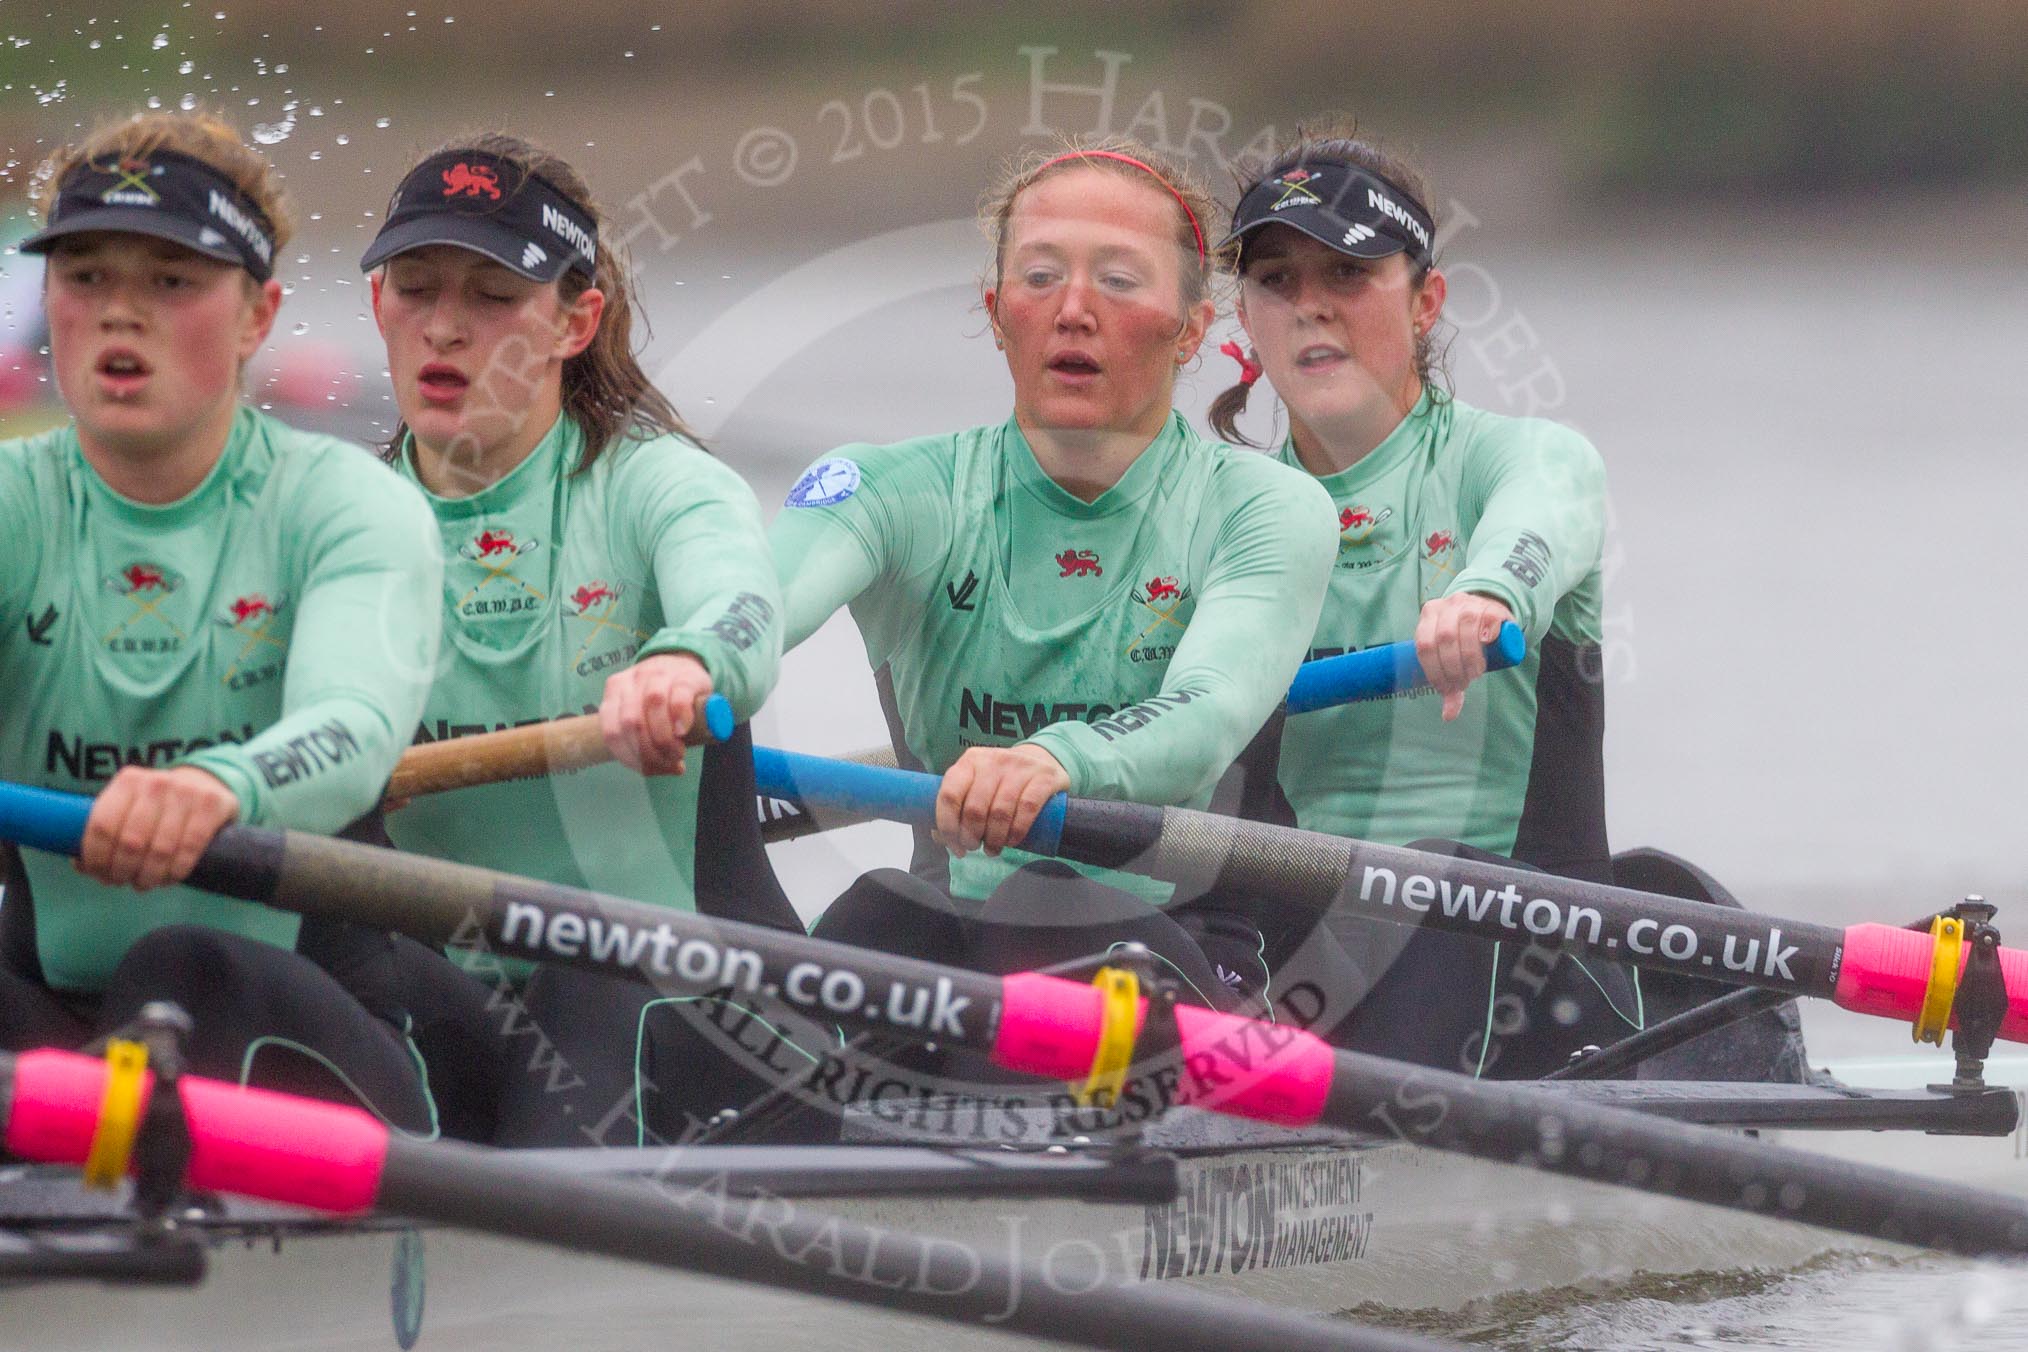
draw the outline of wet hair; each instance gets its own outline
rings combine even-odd
[[[193,157],[227,178],[261,210],[271,226],[275,251],[279,253],[293,234],[293,221],[273,167],[265,156],[245,143],[236,129],[219,115],[205,110],[190,111],[148,111],[99,125],[82,141],[64,146],[52,153],[34,173],[31,192],[46,223],[63,179],[82,164],[110,159],[138,160],[165,149]],[[250,273],[248,283],[258,288]]]
[[[1219,205],[1200,179],[1184,164],[1149,147],[1132,137],[1119,136],[1063,138],[1049,148],[1030,150],[1009,164],[981,199],[980,223],[994,249],[992,280],[996,290],[1001,286],[1008,226],[1020,195],[1038,183],[1062,174],[1090,169],[1148,185],[1162,192],[1174,207],[1174,239],[1184,260],[1181,270],[1181,299],[1185,310],[1212,298],[1214,284],[1227,265],[1222,255],[1205,251],[1205,241],[1221,218]]]
[[[633,321],[639,298],[631,269],[611,239],[610,223],[581,175],[564,159],[521,137],[491,131],[456,138],[418,158],[418,162],[444,152],[478,152],[496,156],[543,180],[593,219],[600,236],[595,278],[589,280],[577,269],[566,270],[556,281],[561,303],[566,309],[595,284],[606,300],[598,328],[586,350],[564,361],[561,373],[562,411],[580,424],[585,444],[576,472],[587,470],[617,437],[644,440],[671,433],[703,445],[640,365],[633,346]],[[390,459],[399,454],[409,428],[399,421],[387,446]]]
[[[1299,123],[1294,139],[1264,159],[1243,161],[1234,167],[1238,199],[1263,182],[1307,163],[1325,161],[1355,166],[1385,179],[1434,221],[1431,194],[1425,175],[1402,152],[1360,132],[1356,120],[1339,114]],[[1447,359],[1449,336],[1441,319],[1416,338],[1413,356],[1415,374],[1435,400],[1449,398]],[[1242,380],[1218,394],[1206,415],[1213,430],[1225,441],[1257,446],[1237,430],[1237,418],[1246,407],[1251,386]],[[1411,290],[1419,289],[1438,260],[1412,265]],[[1243,241],[1233,243],[1232,271],[1243,275]]]

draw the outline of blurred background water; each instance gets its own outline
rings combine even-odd
[[[1421,155],[1441,203],[1456,392],[1482,407],[1566,420],[1600,446],[1612,477],[1606,613],[1610,825],[1616,846],[1659,844],[1701,861],[1751,905],[1828,922],[1907,919],[1975,890],[2028,915],[2021,776],[2028,708],[2019,693],[2028,633],[2008,580],[2022,556],[2028,460],[2017,386],[2028,345],[2028,10],[2012,3],[1471,3],[1320,10],[1268,3],[973,7],[904,0],[835,0],[824,8],[697,2],[660,16],[613,0],[295,4],[0,3],[0,215],[13,211],[47,149],[108,113],[202,101],[258,135],[284,171],[301,220],[282,267],[291,291],[257,390],[286,416],[368,440],[386,434],[392,408],[356,262],[399,175],[419,152],[460,129],[496,124],[545,140],[585,169],[639,263],[651,372],[772,510],[801,467],[827,448],[1000,420],[1011,391],[976,304],[985,253],[971,211],[998,161],[1054,131],[1129,130],[1191,158],[1220,184],[1242,146],[1319,108],[1346,108]],[[1948,1263],[1833,1263],[1752,1286],[1579,1296],[1488,1315],[1473,1336],[1514,1347],[2028,1347],[2019,1282]],[[870,677],[849,622],[837,620],[790,658],[758,740],[827,753],[882,740]],[[49,420],[33,300],[40,268],[0,258],[0,432]],[[901,831],[874,825],[776,850],[791,895],[812,915],[860,868],[905,857]],[[1901,1051],[1900,1030],[1813,1007],[1806,1025],[1820,1055]],[[1187,373],[1181,402],[1195,415],[1234,373],[1214,354]],[[1276,432],[1258,394],[1249,426]]]

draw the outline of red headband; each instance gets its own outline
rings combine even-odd
[[[1172,194],[1184,211],[1192,229],[1201,266],[1207,261],[1205,238],[1196,215],[1183,195],[1165,176],[1148,164],[1129,155],[1109,150],[1092,149],[1067,152],[1045,162],[1036,169],[1034,177],[1038,177],[1050,167],[1074,159],[1104,158],[1124,163],[1137,168],[1148,174]]]

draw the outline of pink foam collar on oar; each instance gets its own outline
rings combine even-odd
[[[192,1142],[188,1173],[189,1186],[341,1214],[369,1211],[375,1202],[388,1144],[387,1128],[359,1109],[184,1076],[180,1086]],[[103,1060],[56,1050],[37,1050],[16,1057],[11,1108],[6,1124],[5,1145],[16,1156],[48,1163],[81,1164],[87,1159],[105,1090],[108,1067]],[[150,1073],[143,1088],[143,1111],[154,1082]]]
[[[1336,1063],[1330,1046],[1307,1032],[1191,1006],[1178,1006],[1176,1014],[1183,1064],[1173,1069],[1179,1101],[1261,1121],[1297,1126],[1315,1122],[1322,1112]],[[1005,1068],[1067,1081],[1081,1081],[1091,1073],[1103,1019],[1103,996],[1096,987],[1034,972],[1007,977],[1003,983],[1001,1012],[992,1058]]]
[[[1871,923],[1848,927],[1834,998],[1837,1005],[1855,1012],[1914,1021],[1921,1012],[1930,977],[1935,941],[1928,932]],[[2008,1010],[2001,1023],[1999,1037],[2014,1042],[2028,1041],[2028,951],[2001,947],[1999,958],[2008,996]],[[1967,943],[1960,960],[1960,973],[1972,950]]]

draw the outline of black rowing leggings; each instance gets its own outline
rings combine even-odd
[[[1355,1006],[1327,1010],[1318,1031],[1337,1045],[1469,1075],[1501,1079],[1536,1078],[1566,1064],[1571,1053],[1588,1044],[1605,1045],[1628,1035],[1640,1027],[1641,1003],[1635,975],[1620,962],[1525,937],[1495,944],[1477,937],[1424,926],[1406,926],[1340,913],[1327,924],[1331,935],[1377,976]],[[1447,840],[1421,840],[1408,849],[1535,871],[1534,865]]]
[[[957,900],[935,883],[900,870],[878,869],[862,876],[827,909],[813,930],[815,937],[999,975],[1038,970],[1081,959],[1101,957],[1115,944],[1132,941],[1144,945],[1184,984],[1184,999],[1216,1008],[1233,1009],[1246,975],[1228,966],[1223,976],[1196,939],[1165,912],[1142,898],[1091,879],[1057,861],[1035,861],[1016,869],[982,904]]]
[[[188,1045],[188,1069],[201,1076],[364,1106],[398,1127],[424,1133],[432,1121],[416,1061],[393,1023],[372,1013],[331,973],[307,955],[200,925],[171,925],[147,933],[128,950],[100,995],[65,995],[41,983],[39,971],[22,972],[13,961],[0,961],[0,1046],[11,1052],[43,1047],[78,1049],[131,1023],[149,1001],[170,1000],[190,1014],[195,1028]],[[25,899],[11,889],[0,916],[24,907]],[[320,939],[312,922],[305,922],[303,946],[314,947]]]
[[[813,1058],[796,1047],[820,1045],[817,1032],[799,1023],[786,1043],[774,1031],[790,1022],[778,1009],[746,999],[664,999],[654,987],[629,979],[556,966],[540,967],[523,986],[459,970],[428,950],[403,939],[405,962],[418,977],[410,995],[448,1135],[504,1146],[579,1147],[672,1144],[692,1139],[722,1110],[744,1111],[782,1081],[807,1070]]]
[[[815,1041],[814,1029],[796,1028],[787,1044],[768,1031],[791,1021],[771,1006],[704,999],[668,1000],[646,983],[548,964],[518,982],[496,963],[476,962],[469,972],[416,943],[398,943],[405,995],[448,1135],[505,1146],[627,1146],[685,1141],[722,1109],[743,1109],[808,1060],[796,1041]],[[732,739],[705,755],[696,824],[695,883],[699,914],[802,934],[803,926],[768,864],[756,817],[750,729],[742,724]]]

